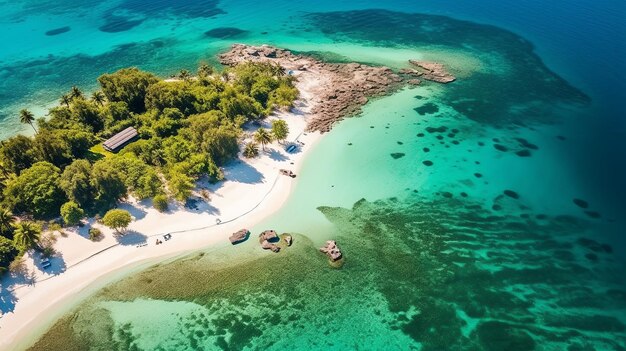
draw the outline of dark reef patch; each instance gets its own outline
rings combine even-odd
[[[429,102],[425,104],[413,109],[420,115],[433,114],[439,112],[439,108],[436,104]]]
[[[427,126],[426,131],[431,134],[436,133],[445,133],[448,129],[448,127],[444,126],[441,126],[437,127],[428,127]]]
[[[520,157],[530,157],[532,155],[530,151],[528,150],[522,150],[515,152],[515,154]]]
[[[519,199],[519,197],[520,197],[518,193],[512,190],[504,190],[503,194],[504,193],[507,196],[514,199]]]
[[[145,20],[141,19],[132,19],[127,17],[110,14],[110,15],[105,16],[105,24],[99,27],[100,31],[108,33],[115,33],[120,32],[127,31],[141,24]]]
[[[583,209],[587,209],[589,206],[588,202],[584,200],[576,198],[574,198],[573,201],[574,204]]]
[[[395,159],[399,159],[405,156],[405,153],[391,153],[390,156]]]
[[[515,138],[515,140],[517,140],[519,144],[525,148],[533,150],[537,150],[539,149],[537,145],[531,143],[525,139],[523,138]]]
[[[68,32],[72,29],[71,28],[70,26],[65,26],[63,27],[62,27],[50,30],[45,32],[45,35],[48,36],[53,36]]]
[[[433,162],[429,160],[426,160],[422,162],[425,166],[429,166],[427,167],[433,166],[434,163]]]
[[[505,146],[500,144],[493,144],[494,148],[499,151],[503,152],[507,152],[508,150],[509,149]]]
[[[248,31],[233,27],[218,27],[220,28],[215,28],[207,31],[203,34],[207,37],[219,39],[235,38],[239,38],[245,36],[248,32]]]
[[[548,122],[557,117],[552,113],[559,103],[579,106],[589,104],[590,98],[549,69],[535,52],[532,43],[509,31],[493,26],[428,14],[413,14],[381,10],[347,11],[315,13],[307,15],[311,27],[338,41],[360,41],[371,45],[384,46],[394,45],[421,48],[434,47],[443,52],[453,51],[488,62],[493,59],[500,60],[509,68],[504,72],[486,72],[474,71],[471,75],[446,86],[445,93],[440,97],[444,104],[475,121],[491,124],[511,124],[515,122]],[[445,53],[431,59],[446,63]]]
[[[423,150],[423,152],[430,152],[430,148],[426,147],[424,147]]]

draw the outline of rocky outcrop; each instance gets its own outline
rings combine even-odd
[[[231,50],[219,56],[221,64],[232,66],[244,61],[261,62],[273,62],[281,66],[287,71],[291,71],[298,79],[296,85],[302,94],[301,99],[306,100],[306,111],[308,124],[307,129],[311,131],[328,132],[334,123],[344,118],[358,113],[363,105],[367,103],[370,97],[384,95],[398,88],[402,83],[402,79],[390,69],[386,67],[378,67],[355,63],[344,64],[326,63],[307,56],[293,54],[289,51],[267,46],[251,46],[239,44],[234,44]]]
[[[280,240],[275,230],[264,230],[259,236],[259,241],[261,245],[262,248],[266,250],[270,250],[274,252],[279,252],[281,248],[274,244]]]
[[[409,63],[417,69],[410,69],[406,68],[399,71],[399,73],[412,77],[409,82],[417,80],[413,77],[419,77],[422,79],[436,82],[446,84],[454,81],[457,79],[447,71],[443,64],[434,62],[425,61],[409,60]]]
[[[270,242],[275,242],[279,240],[278,234],[273,230],[266,230],[262,232],[259,237],[260,239],[260,241],[262,241],[266,240]]]
[[[320,252],[324,253],[328,256],[330,260],[334,262],[342,258],[342,253],[341,251],[334,240],[330,240],[326,242],[326,244],[321,249],[320,247]]]
[[[232,234],[229,238],[230,242],[234,245],[243,242],[247,240],[249,236],[249,231],[246,229],[242,229]]]
[[[267,240],[263,240],[261,243],[261,247],[266,250],[271,250],[271,251],[276,253],[280,251],[280,247],[279,247],[275,244],[271,243]]]
[[[288,247],[292,245],[293,241],[293,239],[291,235],[286,234],[283,238],[285,242]]]

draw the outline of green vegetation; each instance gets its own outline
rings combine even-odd
[[[61,206],[61,215],[65,223],[69,225],[74,225],[78,224],[80,220],[84,217],[85,214],[83,209],[81,209],[77,203],[73,201],[69,201]]]
[[[250,142],[245,145],[243,152],[244,157],[251,158],[258,156],[259,152],[258,145],[254,142]]]
[[[35,120],[33,113],[26,109],[22,109],[20,112],[20,122],[25,124],[29,124],[33,129],[36,133],[37,131],[33,123]]]
[[[97,228],[90,228],[88,232],[89,234],[89,239],[92,241],[98,241],[102,236],[103,235],[101,231]]]
[[[41,237],[42,229],[40,225],[32,222],[20,222],[15,225],[15,229],[13,235],[14,246],[23,252],[35,248],[39,248],[39,242]]]
[[[139,199],[155,198],[154,204],[163,210],[169,197],[184,202],[192,192],[198,179],[204,177],[214,182],[224,179],[220,167],[238,155],[243,125],[248,122],[262,120],[275,109],[290,107],[299,93],[293,83],[293,77],[285,75],[282,69],[269,63],[245,63],[218,73],[206,64],[199,65],[197,78],[188,71],[180,71],[179,81],[167,82],[150,73],[128,67],[99,77],[100,90],[85,95],[76,85],[60,97],[59,105],[50,109],[48,119],[38,119],[27,109],[15,117],[32,126],[36,133],[31,137],[19,135],[0,142],[0,235],[13,243],[13,213],[18,216],[30,216],[38,221],[62,217],[67,224],[77,224],[82,217],[106,213],[129,195]],[[138,130],[140,139],[128,145],[116,154],[104,151],[102,141],[131,126]],[[36,247],[38,240],[25,240],[20,233],[20,246]],[[25,229],[42,230],[36,226],[25,228],[20,221],[20,232],[25,234]],[[264,130],[263,145],[271,140],[271,134]],[[12,249],[2,250],[4,257],[11,256]]]
[[[282,142],[286,139],[289,133],[289,129],[287,123],[283,120],[274,120],[272,123],[271,129],[274,139],[278,140]]]
[[[158,195],[153,198],[153,204],[154,208],[158,210],[160,212],[166,212],[168,209],[168,199],[166,195],[160,194],[162,195]]]
[[[253,138],[254,138],[255,142],[260,143],[262,146],[263,150],[265,150],[265,145],[271,143],[272,139],[272,134],[267,131],[267,130],[263,128],[259,128],[254,134]]]
[[[102,219],[102,223],[106,226],[114,230],[119,234],[123,234],[132,220],[132,218],[129,212],[125,210],[119,209],[112,209],[107,212]]]

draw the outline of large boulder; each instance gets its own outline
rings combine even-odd
[[[245,241],[248,239],[250,232],[246,229],[242,229],[232,234],[229,238],[230,242],[234,245]]]
[[[321,252],[326,254],[329,258],[330,260],[334,262],[342,258],[342,253],[338,246],[337,245],[336,241],[332,240],[330,240],[326,242],[326,243],[320,250]]]

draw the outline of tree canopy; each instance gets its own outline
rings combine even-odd
[[[32,126],[36,133],[31,137],[18,135],[0,142],[0,207],[12,216],[0,218],[0,235],[13,239],[13,212],[17,216],[31,216],[35,219],[51,219],[61,215],[66,223],[75,224],[83,217],[105,212],[130,195],[138,199],[156,198],[154,204],[164,210],[168,198],[184,201],[191,195],[197,180],[202,177],[214,182],[224,178],[220,168],[239,154],[244,124],[264,118],[276,108],[288,107],[298,95],[291,76],[286,76],[280,67],[267,63],[243,63],[219,73],[207,64],[200,64],[197,77],[192,77],[189,70],[181,70],[177,80],[164,80],[133,67],[102,75],[98,78],[99,90],[86,93],[75,85],[60,97],[59,104],[49,110],[47,119],[38,119],[26,108],[15,118]],[[116,154],[105,153],[98,144],[132,125],[140,136]],[[270,132],[261,129],[258,142],[265,146],[273,137],[283,141],[288,130],[279,124]],[[252,156],[258,153],[257,144],[248,144],[246,155]]]
[[[106,226],[114,230],[119,234],[121,234],[125,231],[132,220],[132,218],[129,212],[125,210],[119,209],[112,209],[107,212],[102,219],[102,223]]]

